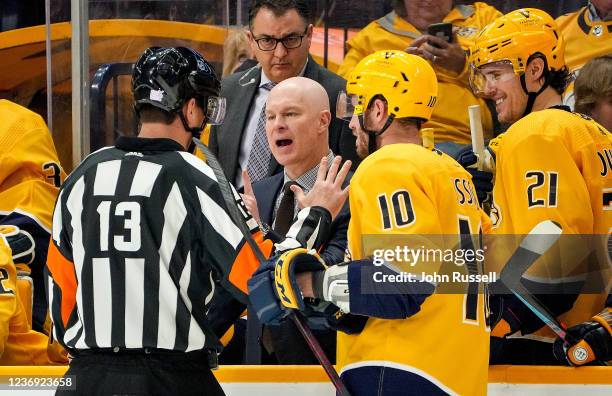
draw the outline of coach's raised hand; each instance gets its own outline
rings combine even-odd
[[[326,157],[322,158],[318,172],[316,181],[312,189],[306,195],[300,186],[294,185],[290,187],[294,193],[300,209],[311,206],[319,206],[327,209],[330,213],[333,219],[337,216],[348,197],[349,189],[348,185],[344,188],[342,187],[345,179],[350,169],[351,161],[347,161],[340,167],[342,157],[336,156],[332,162],[331,166],[328,167],[328,161]]]

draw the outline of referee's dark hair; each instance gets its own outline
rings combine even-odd
[[[308,1],[304,0],[253,0],[249,9],[248,17],[249,29],[252,29],[253,20],[261,8],[265,8],[269,9],[278,17],[283,15],[288,11],[294,9],[304,20],[306,24],[310,24],[312,20],[312,12]]]

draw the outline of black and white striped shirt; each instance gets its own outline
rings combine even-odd
[[[198,158],[184,151],[178,143],[168,139],[148,139],[121,137],[115,146],[100,150],[88,157],[67,179],[60,192],[54,213],[51,248],[47,265],[49,270],[49,299],[54,337],[69,349],[110,348],[155,348],[184,351],[221,347],[206,320],[206,309],[213,295],[216,280],[242,302],[246,302],[246,281],[258,265],[249,247],[239,229],[227,213],[227,208],[212,169]],[[302,222],[295,229],[309,240],[318,239],[316,234],[327,220],[324,213],[312,210],[302,216]],[[254,234],[258,232],[257,224],[244,209],[245,220]],[[234,192],[237,203],[243,204],[238,195]]]

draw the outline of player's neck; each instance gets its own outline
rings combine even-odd
[[[415,127],[401,128],[396,125],[396,123],[394,123],[378,138],[380,147],[391,144],[406,143],[411,143],[420,145],[421,142],[418,129]]]
[[[140,130],[138,137],[143,138],[167,138],[175,141],[187,149],[190,143],[191,135],[185,131],[180,121],[175,120],[172,124],[168,125],[161,123],[143,123]]]
[[[556,92],[552,87],[547,87],[536,99],[533,106],[532,111],[537,111],[549,108],[553,106],[562,104],[562,100],[561,95]]]

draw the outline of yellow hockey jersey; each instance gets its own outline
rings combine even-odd
[[[562,15],[555,20],[565,40],[565,61],[567,66],[571,72],[578,73],[583,66],[590,60],[597,57],[612,53],[612,21],[595,20],[588,5],[575,12]],[[574,83],[570,82],[563,95],[564,99],[564,103],[573,108],[575,103],[574,92]]]
[[[563,235],[557,245],[538,260],[526,273],[527,279],[554,284],[555,280],[565,280],[585,275],[602,277],[604,284],[603,291],[597,295],[595,289],[581,295],[571,309],[558,318],[568,326],[588,320],[602,309],[610,284],[610,274],[607,264],[607,239],[612,226],[612,143],[610,133],[593,120],[583,115],[558,109],[547,109],[532,113],[513,124],[497,143],[496,180],[493,191],[494,203],[491,211],[497,258],[486,262],[498,270],[507,260],[513,249],[509,247],[514,245],[536,225],[545,220],[552,220],[562,227]],[[588,257],[591,242],[599,242],[594,251],[600,267],[593,269],[593,256]],[[536,335],[552,339],[553,333],[544,327]],[[516,235],[516,241],[511,241],[509,235]],[[586,268],[589,259],[591,267]]]
[[[0,235],[0,365],[34,365],[67,364],[66,354],[58,343],[49,344],[49,337],[39,332],[32,330],[26,311],[23,306],[19,295],[20,289],[17,285],[17,272],[12,260],[11,251],[4,237]]]
[[[25,108],[7,100],[0,100],[0,160],[0,215],[5,215],[11,212],[16,211],[31,218],[49,232],[51,228],[54,203],[61,184],[65,176],[57,156],[51,135],[43,119],[37,114]]]
[[[381,236],[423,240],[443,240],[434,243],[440,248],[458,246],[460,239],[459,232],[477,235],[487,216],[480,210],[470,175],[460,165],[445,154],[413,144],[393,144],[382,147],[362,162],[351,180],[350,207],[352,214],[348,231],[349,258],[356,260],[375,255],[367,241]],[[353,335],[338,332],[337,362],[343,373],[364,366],[383,366],[406,371],[426,379],[445,392],[453,394],[477,395],[486,393],[488,367],[489,335],[485,317],[483,283],[479,283],[479,292],[450,294],[434,293],[424,300],[419,312],[405,319],[388,320],[370,317],[361,333]],[[422,247],[417,244],[409,247],[415,249]],[[435,272],[440,268],[432,268],[429,273]],[[423,268],[429,263],[419,263]]]
[[[459,76],[434,65],[439,85],[439,95],[431,119],[423,126],[434,128],[435,142],[449,141],[465,144],[471,143],[469,118],[467,110],[468,106],[477,104],[481,106],[483,127],[487,139],[493,136],[493,124],[492,117],[486,105],[485,101],[474,96],[469,86],[466,60],[466,66]],[[354,37],[347,42],[348,51],[337,73],[345,78],[358,62],[368,55],[380,50],[394,49],[403,50],[410,46],[411,42],[422,34],[417,28],[392,12],[381,19],[370,23]],[[449,22],[458,28],[457,36],[459,44],[466,50],[472,45],[476,36],[484,27],[502,14],[494,8],[482,2],[477,2],[472,5],[458,5],[444,18],[443,22]]]
[[[570,71],[575,71],[579,69],[591,59],[600,56],[612,53],[612,21],[594,21],[589,9],[586,6],[573,13],[565,14],[556,19],[556,23],[564,38],[565,42],[565,62]]]
[[[33,325],[36,330],[43,330],[47,312],[44,285],[46,279],[43,274],[52,221],[52,214],[55,201],[65,174],[59,162],[51,135],[44,121],[38,114],[7,100],[0,100],[0,173],[0,224],[13,224],[30,233],[36,241],[36,250],[34,262],[30,265],[34,284],[33,312],[28,312],[29,317],[33,316]],[[25,308],[32,309],[31,303]]]

